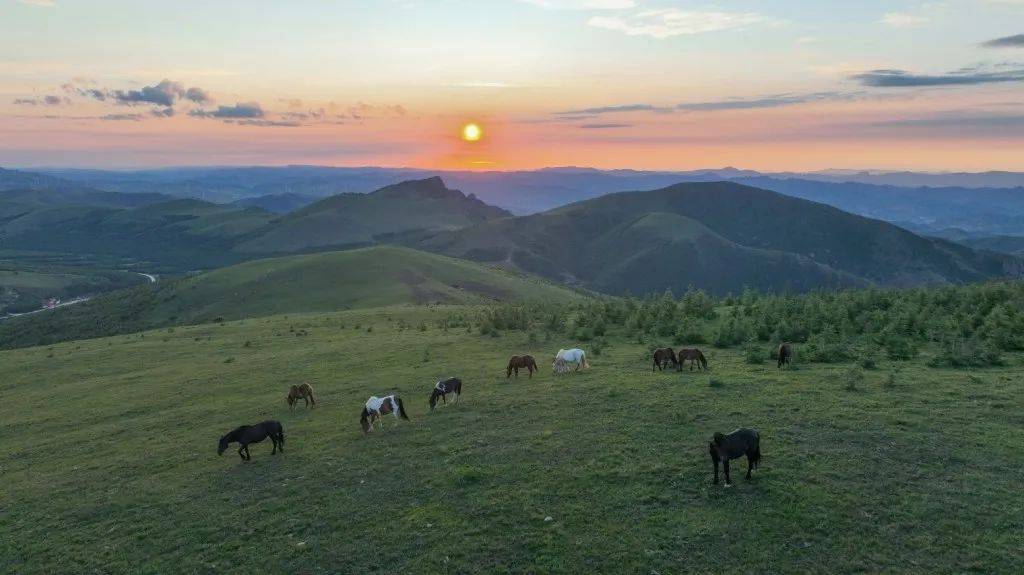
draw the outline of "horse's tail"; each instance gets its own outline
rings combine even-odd
[[[285,442],[285,437],[283,427],[279,422],[277,426],[277,431],[279,443],[280,443],[283,448],[283,446]]]
[[[395,396],[394,400],[398,407],[398,411],[399,415],[402,419],[409,420],[409,419],[404,408],[404,405],[401,399]]]
[[[755,469],[758,468],[761,457],[759,442],[759,435],[755,433],[753,444],[753,449],[750,458],[751,467]]]
[[[314,391],[312,386],[307,384],[308,387],[310,400],[312,405],[315,406],[316,404],[315,396]]]
[[[708,369],[708,363],[703,353],[699,350],[697,350],[698,358],[701,364],[704,369]]]

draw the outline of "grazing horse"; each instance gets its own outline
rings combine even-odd
[[[793,353],[790,345],[786,343],[781,343],[777,351],[778,367],[780,369],[787,364],[792,365],[792,357]]]
[[[677,370],[681,371],[686,360],[690,360],[690,369],[692,372],[696,363],[698,368],[706,370],[708,369],[708,364],[706,358],[700,350],[696,348],[681,348],[677,354],[678,358]]]
[[[671,365],[678,367],[679,364],[675,352],[670,348],[663,348],[657,349],[653,352],[653,360],[652,373],[656,368],[663,371],[671,361]]]
[[[446,379],[440,380],[436,383],[432,391],[429,401],[430,410],[433,411],[436,405],[436,398],[441,397],[444,403],[447,403],[446,395],[452,392],[455,396],[454,403],[458,404],[461,394],[462,386],[462,382],[459,378],[451,377]]]
[[[718,466],[720,461],[723,467],[726,487],[731,486],[731,481],[729,473],[729,460],[746,456],[748,464],[746,479],[751,479],[751,471],[758,466],[761,456],[759,445],[759,432],[753,429],[741,428],[727,434],[715,433],[712,440],[709,444],[709,451],[714,467],[714,484],[718,484]]]
[[[273,443],[272,455],[277,453],[279,448],[283,453],[285,439],[282,424],[273,420],[267,420],[255,425],[243,425],[226,434],[220,438],[218,448],[218,455],[222,455],[231,442],[236,442],[240,444],[238,452],[243,461],[251,460],[248,445],[254,443],[259,443],[269,436]]]
[[[313,388],[309,383],[305,382],[299,385],[292,385],[286,397],[286,400],[291,410],[293,410],[295,405],[299,399],[304,399],[306,407],[310,407],[310,403],[314,408],[316,404]]]
[[[507,368],[507,380],[514,372],[517,379],[519,369],[521,368],[528,369],[530,378],[531,378],[534,371],[538,369],[534,358],[530,355],[526,355],[522,356],[514,356],[510,358]]]
[[[585,369],[589,368],[584,351],[578,348],[574,348],[569,350],[561,349],[556,355],[552,364],[553,370],[557,373],[563,373],[567,372],[570,364],[575,364],[574,371],[578,371],[582,368]]]
[[[366,403],[361,415],[360,423],[365,434],[372,431],[372,426],[375,421],[379,422],[381,429],[383,429],[383,420],[382,416],[388,414],[393,414],[396,420],[400,417],[405,420],[409,419],[406,413],[401,399],[396,395],[389,395],[382,398],[371,396]]]

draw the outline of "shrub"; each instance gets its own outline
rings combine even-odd
[[[1003,361],[998,346],[989,341],[975,337],[970,339],[958,338],[952,338],[945,341],[939,354],[934,357],[928,362],[931,367],[984,367],[1002,365]]]
[[[765,362],[765,358],[764,350],[759,345],[757,341],[753,339],[749,339],[744,346],[744,362],[751,365],[759,365]]]
[[[848,391],[855,391],[865,382],[865,374],[863,369],[859,366],[851,366],[842,372],[840,379],[844,387]]]

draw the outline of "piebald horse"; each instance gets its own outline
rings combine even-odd
[[[451,377],[450,378],[438,380],[433,389],[429,401],[430,410],[433,411],[436,405],[437,398],[440,397],[447,404],[446,395],[452,392],[455,396],[454,403],[458,404],[461,394],[462,382],[459,378]]]
[[[589,368],[585,353],[582,349],[576,348],[567,350],[561,348],[553,360],[552,366],[554,373],[565,373],[569,371],[570,365],[575,365],[574,371]]]
[[[383,430],[383,415],[391,414],[395,417],[396,421],[400,418],[407,420],[409,419],[406,413],[401,399],[396,395],[389,395],[382,398],[371,396],[367,401],[361,413],[360,423],[365,434],[372,431],[373,422],[378,422]]]

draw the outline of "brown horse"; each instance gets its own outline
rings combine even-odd
[[[690,370],[693,371],[695,363],[698,368],[706,370],[709,369],[707,361],[702,352],[696,348],[683,348],[679,350],[677,357],[678,359],[677,370],[681,372],[686,360],[690,360]]]
[[[311,403],[314,408],[316,404],[313,388],[309,383],[305,382],[299,385],[292,385],[286,397],[286,400],[291,410],[293,410],[295,405],[299,399],[305,400],[305,406],[309,408]]]
[[[663,371],[671,361],[672,365],[678,368],[679,364],[676,354],[672,348],[661,348],[655,350],[653,353],[653,360],[652,373],[656,368]]]
[[[522,356],[512,356],[508,362],[507,371],[507,379],[510,378],[513,372],[518,379],[518,369],[527,369],[529,372],[529,377],[531,378],[534,371],[538,370],[535,360],[532,355],[524,355]]]
[[[793,353],[790,345],[786,343],[781,343],[777,351],[778,363],[778,368],[780,369],[787,364],[792,365],[792,357]]]

